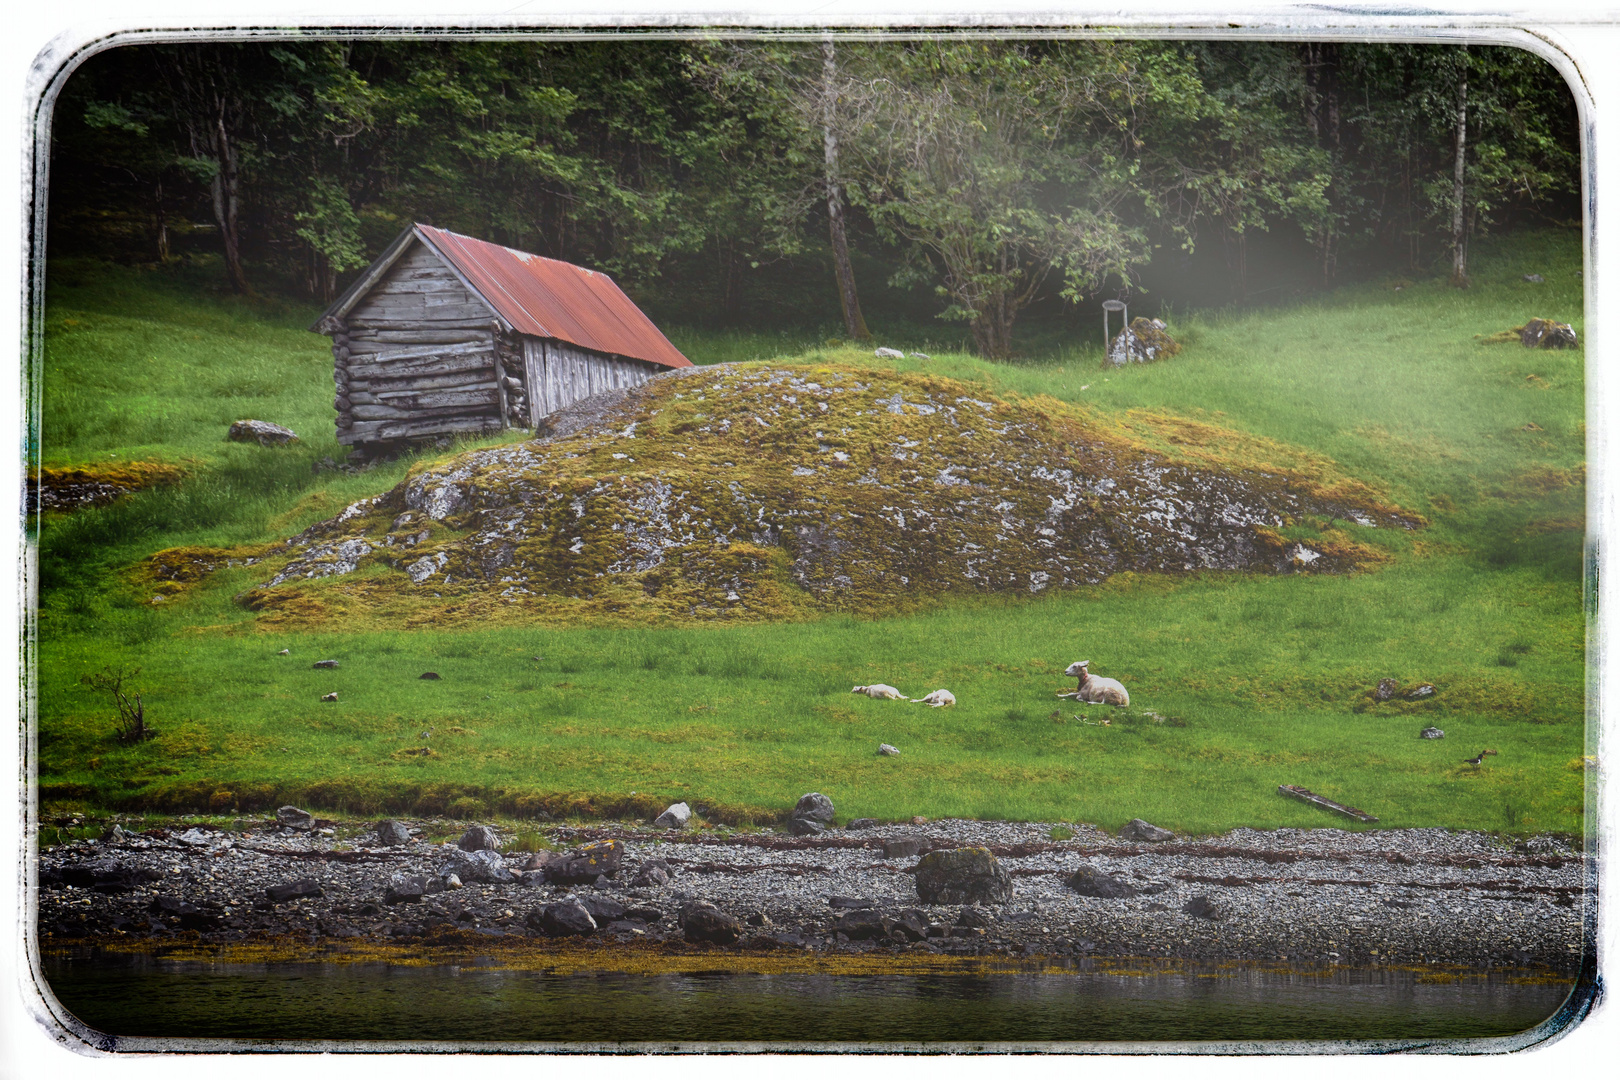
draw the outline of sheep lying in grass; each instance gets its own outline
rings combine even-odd
[[[952,693],[945,689],[939,689],[919,699],[911,699],[911,703],[926,703],[936,708],[948,706],[956,704],[956,699]]]
[[[1078,678],[1077,690],[1059,696],[1080,701],[1124,707],[1130,705],[1129,693],[1122,684],[1116,680],[1090,675],[1087,670],[1090,661],[1077,661],[1066,668],[1064,674]]]
[[[885,684],[874,684],[862,686],[855,686],[851,692],[864,694],[870,698],[881,699],[905,700],[905,695],[893,687]]]

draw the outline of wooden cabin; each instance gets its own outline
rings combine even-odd
[[[404,231],[310,329],[333,338],[338,441],[367,453],[399,441],[515,427],[534,429],[544,417],[574,401],[613,388],[638,385],[661,371],[692,365],[607,275],[416,223]]]

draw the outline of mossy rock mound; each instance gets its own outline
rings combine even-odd
[[[622,617],[628,621],[784,618],[824,611],[888,613],[952,594],[1023,593],[1094,584],[1119,571],[1346,571],[1379,555],[1336,530],[1312,533],[1311,519],[1336,519],[1374,528],[1414,528],[1422,520],[1386,506],[1360,485],[1246,461],[1219,468],[1221,440],[1205,439],[1184,460],[1139,438],[1127,421],[1048,399],[1002,400],[971,384],[937,377],[851,367],[747,364],[686,369],[581,405],[577,413],[552,418],[551,436],[468,453],[421,471],[382,496],[361,501],[289,542],[290,562],[243,601],[265,613],[331,606],[407,612],[407,625],[430,606],[460,618]]]

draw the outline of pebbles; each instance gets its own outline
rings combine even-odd
[[[740,946],[828,950],[899,948],[961,954],[1166,956],[1268,962],[1533,966],[1573,972],[1581,958],[1584,860],[1565,838],[1541,836],[1511,846],[1488,835],[1440,830],[1239,830],[1204,840],[1129,842],[1081,824],[1066,841],[1051,840],[1051,824],[956,821],[879,825],[806,837],[710,830],[679,833],[615,825],[544,828],[550,842],[587,852],[555,858],[570,874],[535,872],[499,884],[473,881],[447,891],[439,870],[476,861],[452,843],[382,846],[370,826],[338,824],[335,837],[265,823],[240,833],[193,824],[186,830],[152,830],[112,845],[82,843],[47,849],[40,856],[39,923],[46,940],[169,935],[197,930],[207,941],[286,936],[416,938],[467,930],[537,936],[520,915],[570,900],[601,912],[596,940],[680,942],[687,937],[671,913],[703,911],[694,921],[725,935],[703,904],[737,922]],[[1010,900],[977,904],[920,904],[913,871],[921,855],[967,847],[985,847],[1011,879]],[[842,931],[831,898],[860,898],[875,915],[862,940]],[[476,852],[482,871],[518,871],[527,855]],[[1124,896],[1080,895],[1068,881],[1118,881]],[[266,890],[293,882],[298,899],[274,905]],[[176,842],[193,828],[214,838],[208,845]],[[456,838],[466,826],[434,823],[433,834]],[[928,936],[913,940],[912,911],[928,925]]]

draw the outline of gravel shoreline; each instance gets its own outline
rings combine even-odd
[[[369,824],[316,821],[308,831],[257,821],[230,830],[183,820],[120,839],[59,845],[40,852],[37,927],[41,944],[296,941],[310,946],[349,940],[407,943],[464,934],[544,940],[538,910],[570,897],[613,913],[591,937],[602,942],[683,942],[679,910],[705,900],[742,922],[740,941],[707,949],[862,953],[877,950],[969,956],[1048,957],[1166,957],[1202,961],[1374,966],[1427,964],[1578,972],[1596,875],[1589,859],[1567,836],[1540,836],[1509,842],[1487,834],[1430,829],[1369,831],[1237,829],[1215,839],[1127,842],[1091,826],[1063,826],[1073,837],[1054,841],[1052,824],[952,820],[831,830],[816,836],[718,829],[668,831],[629,825],[543,826],[540,835],[563,852],[600,839],[623,842],[622,869],[589,885],[560,885],[529,871],[520,882],[439,889],[439,871],[456,854],[455,839],[382,847]],[[999,905],[922,904],[912,874],[920,852],[969,846],[987,847],[1013,877],[1013,900]],[[1084,865],[1133,887],[1137,895],[1115,899],[1081,895],[1065,884]],[[868,928],[910,912],[927,935],[861,937],[860,916]],[[418,900],[387,903],[389,885],[404,874],[428,878],[430,891]],[[320,893],[273,902],[266,889],[309,879]],[[667,884],[632,884],[642,866],[661,859],[671,873]],[[460,832],[461,823],[405,821],[414,832]],[[519,874],[529,854],[506,854],[504,866]]]

